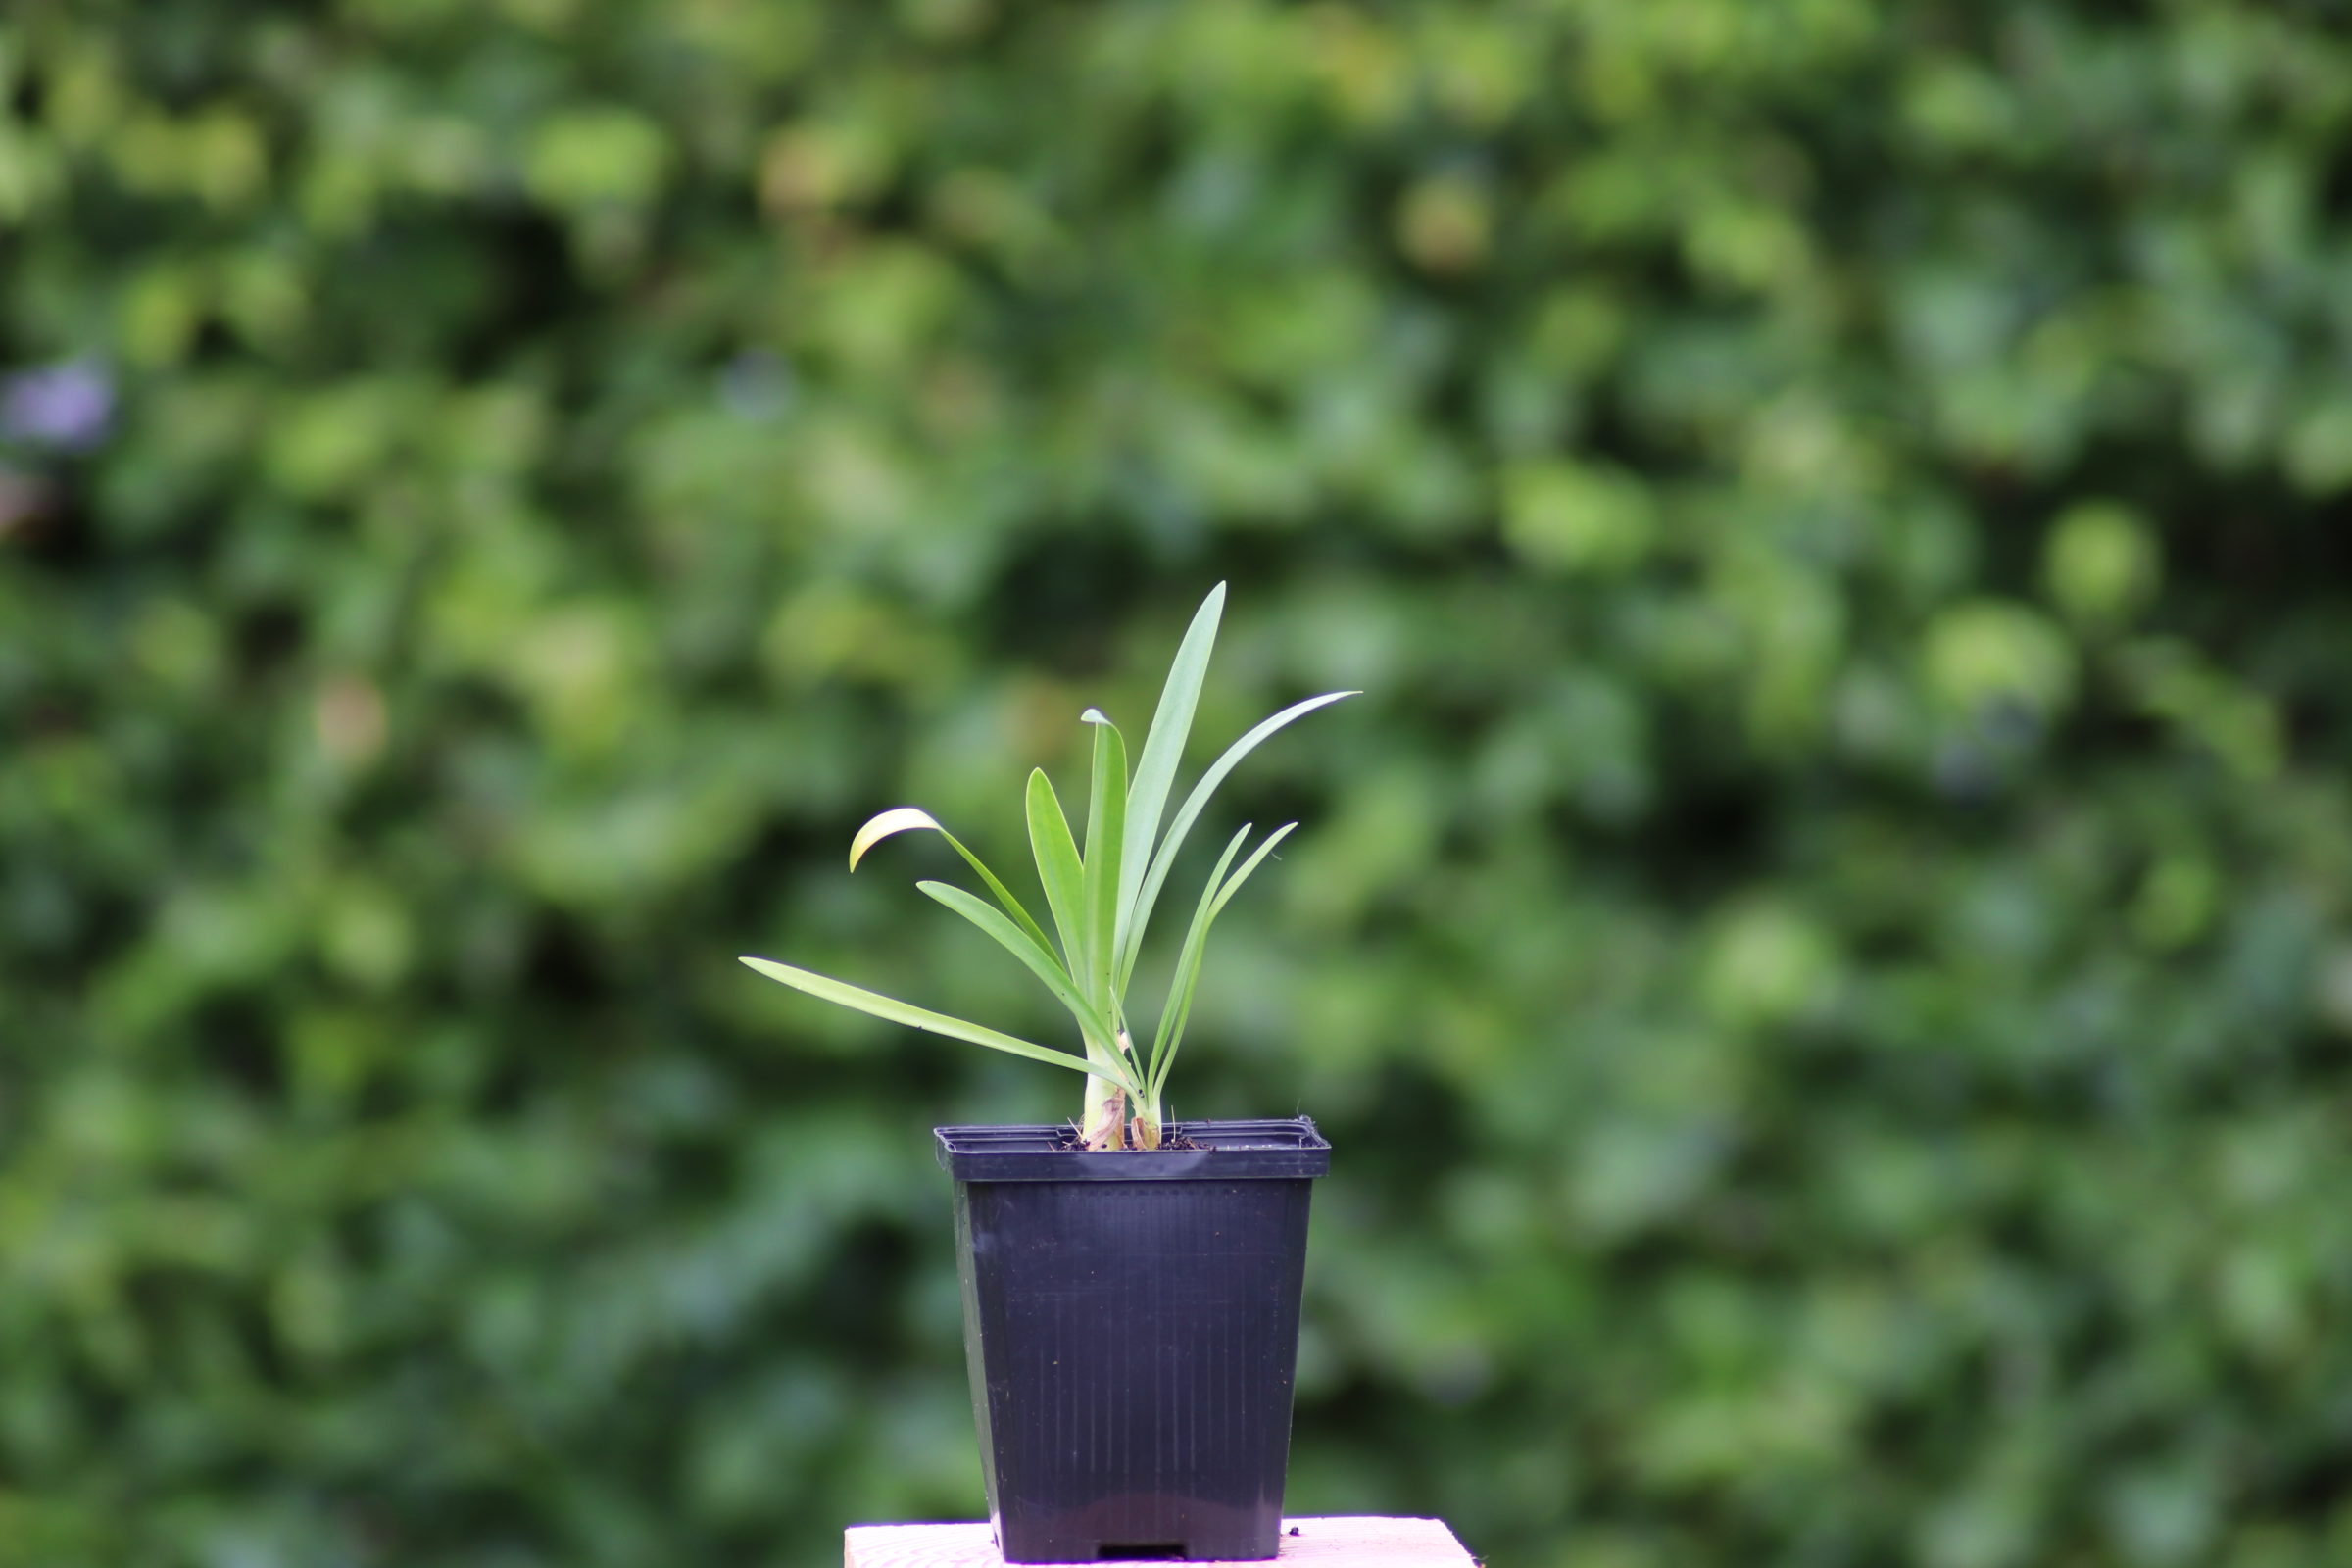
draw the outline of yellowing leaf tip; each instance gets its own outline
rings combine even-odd
[[[895,833],[915,829],[940,830],[940,825],[926,812],[913,807],[902,807],[879,813],[860,828],[854,839],[849,854],[849,867],[854,872],[863,855],[873,844]]]

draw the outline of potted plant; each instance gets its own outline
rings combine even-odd
[[[797,990],[893,1021],[1070,1069],[1086,1081],[1080,1113],[1071,1125],[937,1128],[937,1155],[952,1176],[969,1373],[994,1530],[1005,1561],[1063,1563],[1124,1557],[1257,1560],[1277,1554],[1310,1181],[1328,1170],[1329,1147],[1308,1119],[1167,1123],[1162,1110],[1167,1075],[1185,1036],[1210,926],[1296,823],[1267,834],[1244,859],[1250,824],[1232,835],[1196,903],[1147,1052],[1130,1034],[1129,991],[1146,929],[1186,837],[1232,767],[1278,729],[1353,692],[1319,695],[1275,713],[1238,739],[1201,776],[1160,830],[1224,605],[1222,583],[1204,600],[1178,648],[1132,777],[1120,730],[1091,708],[1093,767],[1083,851],[1043,769],[1028,776],[1026,821],[1054,937],[974,853],[924,811],[907,806],[877,814],[852,840],[851,870],[880,839],[914,828],[938,832],[972,869],[994,902],[933,880],[919,888],[980,928],[1034,973],[1075,1020],[1078,1050],[1056,1050],[769,959],[746,956],[745,964]]]

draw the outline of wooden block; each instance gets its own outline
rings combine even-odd
[[[1328,1568],[1474,1568],[1475,1561],[1443,1522],[1435,1519],[1354,1516],[1288,1520],[1278,1546],[1279,1562],[1323,1564]],[[988,1524],[859,1525],[845,1532],[845,1568],[1004,1568]],[[1097,1563],[1062,1568],[1101,1568]]]

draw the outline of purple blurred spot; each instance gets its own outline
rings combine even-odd
[[[22,441],[68,451],[85,451],[97,445],[107,434],[114,414],[115,392],[111,375],[95,361],[74,360],[10,376],[0,386],[0,432]]]

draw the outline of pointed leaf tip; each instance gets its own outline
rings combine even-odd
[[[880,840],[899,832],[916,829],[940,830],[940,824],[921,808],[903,807],[884,811],[865,823],[855,836],[849,854],[849,866],[853,873],[864,853]]]
[[[1200,692],[1209,663],[1227,591],[1222,580],[1208,592],[1192,618],[1172,660],[1130,782],[1129,805],[1125,818],[1116,909],[1116,936],[1120,984],[1131,969],[1141,933],[1137,896],[1149,870],[1165,804],[1192,725]]]
[[[1107,725],[1112,722],[1099,708],[1089,707],[1080,714],[1082,722],[1098,725]]]
[[[1188,832],[1217,788],[1242,759],[1271,735],[1306,713],[1361,692],[1350,690],[1320,694],[1294,705],[1261,721],[1227,749],[1199,780],[1185,800],[1153,854],[1137,894],[1125,930],[1126,944],[1121,958],[1122,967],[1131,969],[1140,940],[1177,853]]]

